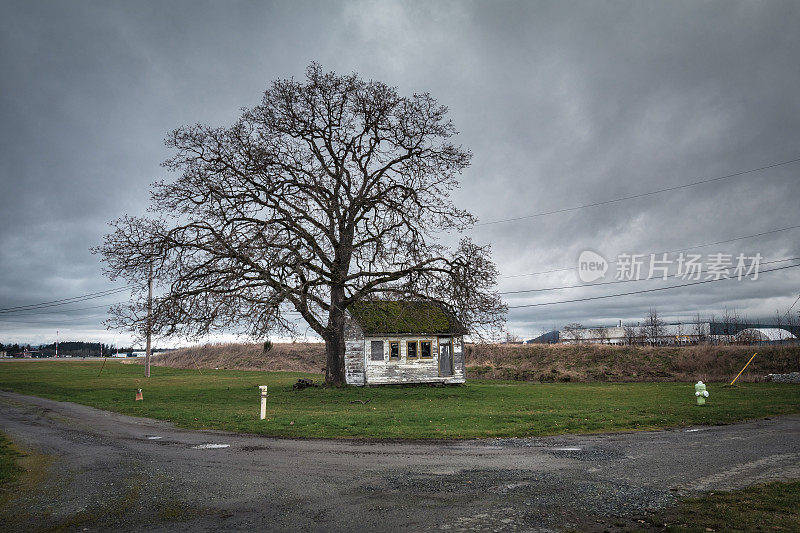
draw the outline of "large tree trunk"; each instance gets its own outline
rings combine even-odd
[[[346,382],[344,368],[344,336],[343,331],[338,334],[332,334],[325,340],[326,358],[327,362],[325,380],[326,384],[337,387],[345,386]]]
[[[339,290],[334,289],[332,292],[332,303],[329,315],[328,327],[324,338],[326,346],[326,370],[325,381],[327,385],[339,387],[346,385],[344,357],[345,349],[345,312],[341,304],[344,299],[344,293],[343,289]]]

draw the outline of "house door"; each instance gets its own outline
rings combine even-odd
[[[452,345],[449,343],[440,343],[439,366],[439,370],[440,376],[453,376],[454,372],[453,367]]]

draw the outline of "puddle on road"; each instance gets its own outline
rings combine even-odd
[[[216,449],[227,448],[231,445],[227,444],[224,444],[208,443],[207,444],[203,444],[191,447],[193,448],[191,449]]]
[[[160,436],[147,436],[147,439],[150,440],[155,440],[162,439],[162,437]]]

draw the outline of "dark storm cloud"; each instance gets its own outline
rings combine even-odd
[[[161,140],[169,130],[186,123],[230,124],[241,106],[254,105],[271,79],[301,75],[311,59],[339,72],[354,72],[398,86],[402,92],[428,91],[449,107],[463,144],[474,152],[473,166],[464,174],[457,201],[486,222],[601,201],[722,175],[800,157],[799,10],[797,3],[650,3],[408,2],[163,3],[7,2],[0,28],[0,153],[2,157],[0,211],[0,307],[39,302],[109,288],[88,248],[100,242],[107,221],[123,213],[140,214],[146,208],[148,183],[165,175],[159,164],[167,155]],[[697,187],[589,209],[475,228],[469,233],[478,241],[491,243],[503,277],[575,265],[579,252],[590,248],[610,258],[619,253],[670,250],[798,224],[798,163]],[[641,318],[650,306],[673,318],[722,312],[727,306],[754,317],[787,308],[797,295],[799,274],[791,270],[764,275],[758,282],[730,282],[592,302],[511,310],[509,327],[525,337],[564,322],[606,323]],[[76,334],[95,334],[101,317],[80,318],[87,310],[65,315],[18,317],[0,324],[0,338],[50,340],[52,330],[69,321]],[[702,253],[761,253],[767,260],[800,255],[799,229],[702,249]],[[501,279],[501,291],[577,283],[575,271]],[[509,305],[568,299],[627,291],[596,287],[509,298]],[[646,281],[622,286],[652,287],[662,283]]]

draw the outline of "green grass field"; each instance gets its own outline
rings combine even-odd
[[[24,470],[19,464],[19,460],[25,455],[2,433],[0,433],[0,510],[4,507],[13,494],[15,487],[15,482],[24,474]],[[0,514],[0,523],[3,520],[1,512]]]
[[[712,492],[699,497],[682,500],[675,508],[650,518],[649,522],[656,527],[666,525],[665,530],[669,532],[695,532],[718,531],[739,532],[762,531],[800,531],[800,482],[777,482],[759,485],[736,491],[726,492]]]
[[[22,470],[17,464],[17,459],[23,455],[15,448],[9,439],[0,432],[0,491],[17,477]]]
[[[654,429],[688,425],[729,423],[753,418],[800,412],[800,387],[788,384],[746,384],[733,388],[711,384],[708,405],[696,407],[692,383],[558,383],[546,384],[471,380],[464,386],[438,387],[425,386],[290,390],[297,377],[322,378],[318,375],[276,372],[193,370],[154,367],[149,381],[142,376],[143,366],[109,361],[98,378],[101,362],[56,362],[0,362],[0,389],[84,404],[125,414],[167,420],[187,429],[215,429],[291,437],[409,438],[413,439],[527,436],[574,433]],[[269,385],[268,420],[258,420],[259,400],[258,385]],[[143,388],[144,401],[134,402],[136,388]]]

